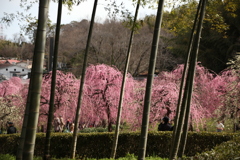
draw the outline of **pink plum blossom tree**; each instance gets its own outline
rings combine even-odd
[[[87,117],[90,118],[93,125],[101,125],[104,121],[107,123],[109,131],[113,130],[112,129],[112,124],[116,122],[118,107],[119,98],[122,80],[122,73],[118,70],[116,68],[112,67],[102,64],[95,66],[91,65],[87,68],[86,75],[86,87],[85,91],[87,91],[88,97],[91,102],[86,110],[82,109],[82,114],[88,114],[88,116],[81,116],[82,120]],[[133,88],[134,82],[132,77],[129,74],[126,79],[125,96],[123,102],[122,121],[128,121],[132,118],[131,115],[134,111],[131,104],[133,92]],[[84,112],[87,111],[88,113]]]
[[[18,127],[21,123],[21,112],[23,111],[22,100],[20,93],[23,86],[22,80],[21,79],[17,77],[13,77],[13,78],[1,82],[0,85],[0,114],[1,126],[3,127],[6,122],[9,121],[13,121]]]
[[[59,115],[63,116],[63,119],[71,118],[69,119],[73,120],[74,118],[74,111],[76,107],[76,103],[79,84],[79,80],[75,78],[74,74],[68,73],[64,74],[63,72],[57,70],[56,74],[56,78],[55,97],[54,107],[55,109],[55,116],[59,116]],[[44,75],[43,79],[41,95],[41,99],[40,104],[41,104],[40,111],[39,124],[44,123],[45,125],[48,113],[50,98],[50,94],[51,80],[52,72],[49,73]]]
[[[111,125],[116,122],[119,98],[123,73],[114,67],[102,64],[98,65],[88,65],[86,72],[86,77],[84,89],[83,104],[79,123],[81,128],[92,126],[102,126],[106,125],[111,131]],[[219,74],[210,71],[199,64],[196,68],[196,75],[194,85],[191,112],[191,123],[199,125],[205,123],[203,120],[210,117],[224,118],[234,112],[239,101],[236,100],[239,95],[239,77],[231,70],[226,70]],[[170,72],[162,72],[155,77],[153,84],[150,117],[149,122],[153,128],[163,116],[169,116],[172,120],[175,115],[183,65],[179,65],[177,68]],[[55,116],[62,115],[64,119],[74,120],[75,116],[75,112],[79,87],[79,80],[73,74],[57,71],[56,82],[55,107]],[[138,129],[141,125],[142,114],[144,101],[144,96],[146,80],[134,80],[132,76],[128,75],[126,79],[126,84],[123,103],[122,118],[121,123],[127,122],[133,130]],[[23,112],[27,97],[28,88],[27,84],[23,84],[20,78],[15,77],[11,79],[0,83],[0,92],[1,104],[5,106],[14,106],[19,109],[17,113],[19,118],[19,126],[22,120]],[[51,80],[51,73],[43,75],[43,82],[42,86],[39,125],[46,125],[46,118],[48,114]]]
[[[230,118],[234,118],[237,113],[238,107],[240,105],[238,105],[240,101],[238,97],[239,97],[240,93],[239,91],[240,87],[240,78],[238,72],[234,69],[227,69],[220,73],[221,80],[221,84],[219,80],[217,84],[218,84],[217,89],[220,94],[221,92],[221,103],[216,110],[220,119],[223,119],[227,117]],[[230,115],[230,117],[227,116]]]

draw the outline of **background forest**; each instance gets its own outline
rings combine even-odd
[[[201,43],[200,46],[198,60],[203,66],[214,72],[218,73],[227,68],[227,64],[234,59],[239,48],[240,43],[239,39],[240,35],[240,9],[236,2],[227,1],[221,2],[215,0],[209,1],[206,11],[206,16],[204,20]],[[183,64],[187,52],[186,52],[197,5],[197,2],[192,2],[164,12],[160,41],[158,49],[158,56],[156,66],[157,72],[162,71],[171,71],[176,68],[178,64]],[[116,66],[119,70],[123,70],[128,44],[127,46],[130,33],[129,24],[129,19],[107,19],[102,23],[96,23],[92,39],[90,46],[88,64],[104,64]],[[61,27],[59,53],[58,61],[62,64],[62,70],[73,73],[75,76],[79,77],[83,60],[89,26],[90,22],[87,20],[82,20],[79,22],[73,20],[70,24],[62,25]],[[134,76],[140,75],[147,70],[155,20],[155,15],[147,15],[142,19],[138,20],[138,29],[133,42],[131,58],[128,71]],[[22,29],[32,42],[30,43],[25,42],[23,35],[15,35],[12,41],[0,40],[0,57],[18,57],[18,59],[32,59],[34,42],[34,30],[36,32],[37,22],[33,21],[28,26]],[[55,26],[49,19],[47,35],[46,62],[47,62],[49,51],[49,39],[54,36]]]

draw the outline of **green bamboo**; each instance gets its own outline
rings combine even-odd
[[[159,0],[157,15],[155,24],[154,33],[152,44],[150,59],[148,72],[146,88],[144,103],[144,107],[143,114],[141,131],[140,140],[139,151],[138,156],[138,160],[144,160],[145,158],[147,141],[148,133],[149,120],[149,116],[151,100],[152,82],[153,84],[154,75],[156,60],[157,53],[159,40],[160,34],[161,25],[163,12],[164,0]]]
[[[40,0],[39,5],[39,9],[38,24],[36,41],[34,51],[35,61],[33,64],[33,69],[31,72],[32,75],[30,80],[32,84],[32,90],[30,90],[31,97],[30,100],[29,107],[29,111],[27,125],[25,139],[23,153],[23,159],[26,160],[32,160],[34,155],[35,142],[36,136],[37,126],[39,114],[40,98],[41,89],[42,81],[42,76],[44,60],[45,49],[46,35],[46,31],[48,16],[49,0]]]
[[[19,143],[16,156],[16,160],[22,160],[23,151],[24,145],[25,140],[26,132],[27,125],[29,112],[29,108],[31,97],[32,83],[31,79],[33,79],[33,75],[32,72],[30,75],[30,79],[28,92],[26,105],[24,115],[23,123],[21,133],[19,140]],[[33,55],[33,64],[36,60],[36,55]],[[33,65],[31,70],[34,70]]]
[[[185,87],[186,83],[186,78],[187,74],[189,71],[190,56],[192,51],[193,42],[196,28],[199,15],[200,10],[200,6],[199,4],[197,11],[197,15],[196,13],[195,19],[192,30],[189,44],[188,45],[188,49],[186,58],[184,68],[182,77],[180,86],[178,102],[177,107],[176,115],[174,121],[174,128],[172,138],[171,145],[170,156],[168,157],[173,158],[173,154],[177,154],[173,152],[175,152],[178,151],[173,149],[176,145],[176,138],[179,139],[179,137],[176,137],[176,135],[179,117],[180,115],[182,103],[183,97],[183,88]]]
[[[132,29],[131,28],[131,33],[129,43],[127,55],[127,59],[126,59],[124,72],[123,77],[121,88],[119,104],[118,108],[118,112],[116,126],[114,139],[113,144],[111,155],[110,159],[111,158],[115,159],[116,153],[118,142],[119,133],[121,117],[122,109],[122,104],[124,95],[124,91],[126,78],[127,73],[129,64],[129,62],[131,54],[132,42],[134,37],[135,27],[136,22],[138,14],[140,4],[140,0],[138,0],[135,12],[135,14]]]
[[[179,154],[178,152],[179,157],[182,157],[184,153],[186,143],[187,139],[188,129],[189,119],[191,107],[191,101],[192,97],[193,85],[195,73],[197,60],[199,47],[200,43],[201,32],[202,30],[203,21],[205,13],[206,4],[206,0],[200,0],[203,2],[200,2],[201,8],[199,21],[196,34],[196,42],[194,43],[193,52],[194,53],[191,61],[191,65],[190,69],[191,69],[189,73],[190,80],[189,87],[189,94],[187,100],[187,106],[186,115],[184,123],[183,132],[181,138],[181,144],[179,150]]]
[[[88,51],[89,51],[89,47],[91,42],[92,32],[94,24],[94,22],[97,6],[98,0],[95,0],[93,8],[92,16],[91,18],[91,22],[89,30],[87,42],[86,47],[84,58],[83,66],[82,71],[81,82],[79,92],[77,107],[76,112],[75,118],[75,122],[73,136],[71,147],[71,158],[74,159],[75,157],[76,148],[77,142],[77,137],[79,122],[80,117],[81,105],[83,97],[83,93],[85,77],[86,68]]]
[[[180,148],[179,154],[181,157],[183,153],[180,153],[181,152],[183,152],[185,147],[183,143],[187,142],[186,141],[187,132],[188,128],[188,124],[187,124],[190,112],[190,106],[192,93],[193,81],[195,69],[197,55],[199,42],[199,32],[198,34],[199,29],[199,25],[202,17],[201,18],[201,14],[200,17],[198,21],[198,27],[197,32],[196,39],[194,43],[194,48],[193,46],[194,51],[191,53],[190,60],[191,58],[190,62],[189,71],[187,76],[186,85],[184,91],[183,102],[181,108],[180,116],[174,141],[174,146],[171,148],[173,149],[171,152],[169,160],[170,159],[176,159],[177,154],[179,149],[180,142],[181,140],[181,146]],[[200,1],[199,8],[202,8],[203,8],[201,3]],[[184,125],[184,131],[183,128],[183,123]],[[201,10],[200,12],[202,12],[202,9]]]
[[[61,20],[62,10],[62,0],[59,0],[58,5],[57,23],[56,27],[55,40],[53,62],[52,76],[51,83],[51,88],[50,101],[48,115],[48,119],[46,135],[45,142],[44,155],[43,159],[45,160],[49,160],[50,158],[50,142],[51,138],[52,124],[54,112],[55,91],[56,81],[57,60],[58,56],[58,54],[59,39],[60,31]]]

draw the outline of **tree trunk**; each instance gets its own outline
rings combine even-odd
[[[46,160],[50,159],[50,142],[51,136],[52,124],[54,112],[55,91],[56,81],[57,60],[58,56],[58,54],[59,39],[60,31],[61,20],[62,8],[62,0],[59,0],[58,5],[57,23],[56,27],[55,40],[54,50],[53,65],[52,73],[51,86],[50,104],[49,105],[48,118],[47,129],[45,141],[44,155],[43,159]]]
[[[188,121],[190,112],[190,108],[192,92],[194,76],[198,50],[199,46],[199,42],[200,36],[199,38],[199,33],[197,33],[196,39],[194,43],[193,49],[194,49],[192,53],[191,52],[189,49],[190,59],[190,63],[189,70],[187,74],[186,85],[184,91],[183,101],[181,105],[179,106],[181,109],[180,113],[179,122],[176,128],[176,134],[172,136],[174,136],[172,145],[171,149],[170,158],[168,159],[175,159],[179,149],[180,139],[181,141],[181,145],[180,150],[178,155],[182,156],[185,146],[187,134],[188,126]],[[192,37],[190,37],[193,38],[197,22],[199,23],[197,31],[198,31],[200,22],[202,17],[200,15],[200,20],[198,21],[199,14],[200,12],[200,8],[203,8],[202,5],[202,1],[200,1],[193,28]],[[191,43],[194,41],[191,38]],[[181,128],[183,128],[183,123],[184,125],[184,129]],[[182,131],[182,129],[183,130],[183,134]],[[202,9],[201,10],[202,13]],[[180,138],[181,136],[181,140]]]
[[[158,50],[158,46],[160,34],[161,25],[163,12],[164,0],[159,0],[157,15],[155,25],[154,34],[152,44],[150,60],[149,65],[147,80],[145,96],[144,102],[144,106],[141,131],[140,139],[140,143],[138,156],[138,160],[144,160],[145,158],[146,149],[148,132],[149,120],[149,116],[151,100],[152,83],[153,83],[155,69],[157,52]]]
[[[180,87],[179,92],[179,96],[177,105],[177,109],[176,114],[174,118],[174,128],[171,142],[170,157],[172,157],[174,144],[176,140],[176,132],[179,121],[180,111],[181,113],[181,108],[183,97],[183,88],[185,88],[186,78],[189,67],[190,56],[192,48],[193,41],[194,37],[194,34],[196,26],[196,21],[198,17],[198,13],[197,12],[195,19],[195,20],[192,31],[189,44],[186,58],[184,68],[182,75]]]
[[[80,113],[81,105],[83,97],[83,93],[85,77],[86,67],[87,61],[87,57],[89,49],[89,48],[91,41],[92,32],[94,24],[95,15],[97,7],[98,0],[95,0],[94,3],[92,15],[91,19],[91,23],[90,25],[88,37],[86,47],[84,58],[83,66],[82,71],[81,82],[79,92],[77,107],[76,112],[75,120],[75,124],[74,129],[72,142],[71,147],[71,158],[74,159],[75,157],[76,148],[77,142],[77,137],[79,122],[80,117]]]
[[[31,80],[32,78],[33,80],[33,74],[30,74],[30,79],[28,93],[26,105],[25,110],[23,122],[21,133],[19,141],[19,145],[17,151],[16,160],[22,160],[23,152],[24,145],[26,133],[26,130],[28,121],[29,109],[31,97],[31,92],[33,85],[31,84],[33,84]],[[34,55],[33,56],[33,61],[36,61],[36,56],[37,58],[36,54]],[[33,64],[32,68],[33,71],[34,69],[33,67],[35,67]]]
[[[23,153],[23,159],[26,160],[32,160],[34,155],[35,141],[36,137],[36,133],[38,121],[39,114],[40,100],[41,91],[42,79],[45,49],[46,37],[46,31],[48,16],[49,0],[40,0],[39,5],[39,10],[38,23],[36,41],[34,51],[35,60],[33,63],[33,69],[31,72],[32,75],[30,81],[30,85],[32,82],[32,90],[29,90],[29,91],[31,95],[29,106],[29,111],[27,125],[25,139]]]
[[[199,15],[200,9],[199,7],[201,6],[198,6],[197,15],[196,13],[194,24],[193,26],[191,35],[190,40],[188,47],[187,56],[185,62],[183,73],[181,81],[180,89],[179,94],[177,109],[176,115],[174,119],[174,128],[172,138],[170,154],[170,159],[174,159],[173,158],[176,153],[178,149],[176,147],[178,141],[175,139],[179,139],[179,137],[176,137],[177,129],[179,122],[180,113],[182,108],[181,109],[183,98],[183,92],[184,94],[183,88],[185,88],[186,82],[186,77],[189,69],[190,57],[192,50],[192,49],[194,38],[197,22]]]
[[[196,39],[194,43],[193,50],[193,55],[190,66],[189,75],[189,92],[187,100],[186,116],[185,119],[183,131],[181,138],[182,144],[181,142],[179,153],[179,157],[182,157],[184,153],[186,142],[187,141],[188,127],[190,113],[191,101],[192,97],[193,85],[195,73],[196,65],[197,61],[198,53],[200,42],[201,33],[202,29],[203,21],[205,13],[206,4],[206,0],[201,0],[199,4],[200,8],[201,8],[200,15],[200,16],[196,33]]]
[[[121,118],[122,108],[122,104],[124,95],[125,81],[128,69],[130,57],[131,55],[132,42],[134,37],[135,27],[136,22],[138,14],[140,4],[140,0],[138,0],[135,12],[134,20],[133,25],[131,31],[131,33],[129,43],[127,55],[127,59],[126,60],[124,72],[122,82],[120,96],[117,119],[115,133],[115,137],[114,137],[112,150],[110,158],[111,158],[115,159],[118,142],[119,132]]]
[[[32,88],[32,81],[30,80],[27,99],[25,110],[23,122],[21,133],[19,141],[19,145],[17,151],[16,160],[22,160],[23,151],[25,139],[26,134],[26,130],[28,119],[29,112],[29,108],[31,96],[31,93],[30,95]],[[32,78],[33,76],[33,74],[31,74],[30,79],[34,79]],[[32,58],[35,59],[34,57],[37,57],[35,56]],[[32,69],[33,71],[33,67],[34,67],[33,65]]]

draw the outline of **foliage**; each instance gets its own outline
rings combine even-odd
[[[0,152],[1,154],[5,154],[16,155],[18,143],[17,144],[20,135],[18,133],[16,134],[0,134],[0,139],[1,145]],[[8,143],[5,143],[6,142]]]
[[[9,154],[0,154],[0,160],[15,160],[15,157]]]
[[[236,0],[230,1],[226,0],[222,1],[216,0],[212,0],[207,3],[206,15],[204,21],[198,60],[202,62],[202,65],[218,73],[227,67],[226,64],[229,58],[231,58],[236,53],[227,53],[231,46],[234,45],[239,44],[238,40],[239,36],[239,31],[238,27],[239,17],[239,9],[238,1]],[[194,16],[196,15],[197,1],[192,1],[192,2],[181,5],[164,14],[163,24],[163,28],[164,28],[175,35],[175,37],[167,40],[171,42],[171,45],[169,45],[169,49],[178,57],[185,57],[187,49],[187,44],[189,43],[189,39],[193,24]]]
[[[15,160],[15,156],[8,154],[0,154],[0,160]],[[127,154],[125,157],[121,157],[116,159],[117,160],[137,160],[137,157],[131,154]],[[166,160],[168,159],[157,157],[147,157],[144,159],[149,160]],[[51,160],[73,160],[73,159],[65,158],[53,158],[55,157],[51,158]],[[34,157],[33,160],[40,160],[43,158],[41,157]],[[107,158],[103,158],[99,159],[98,160],[114,160],[110,158],[111,159]],[[86,160],[96,160],[98,159],[94,158],[86,158]],[[74,159],[75,160],[81,160],[79,159]]]
[[[110,156],[111,149],[114,133],[100,132],[93,133],[78,133],[78,143],[76,148],[77,154],[77,158],[81,159],[90,158],[105,158]],[[223,142],[231,140],[231,139],[239,134],[226,133],[196,132],[189,132],[187,145],[186,148],[186,152],[185,152],[187,156],[194,156],[195,154],[210,150],[217,145]],[[172,132],[149,132],[148,137],[148,141],[146,155],[148,157],[168,157],[170,146]],[[119,134],[119,143],[116,158],[124,157],[128,154],[132,154],[137,155],[138,149],[140,132],[125,132]],[[68,156],[69,154],[70,143],[72,138],[72,133],[53,133],[51,136],[51,155],[55,158],[63,158]],[[17,134],[8,135],[6,134],[0,134],[0,141],[1,145],[0,152],[2,154],[9,154],[14,155],[16,154],[19,137],[21,135]],[[42,156],[44,151],[44,145],[45,133],[38,133],[36,139],[35,156]]]
[[[79,131],[81,133],[85,133],[98,132],[105,132],[109,131],[105,128],[101,127],[94,127],[90,128],[85,128]]]
[[[25,33],[25,35],[27,35],[31,43],[34,43],[36,36],[37,32],[36,34],[37,31],[38,21],[37,19],[33,19],[31,22],[30,20],[26,26],[22,26],[23,29],[22,29]],[[55,36],[54,35],[54,34],[56,26],[53,24],[52,23],[50,19],[48,19],[47,24],[47,34],[46,32],[47,38]]]
[[[0,56],[3,57],[7,58],[8,57],[15,57],[19,59],[20,60],[32,59],[33,53],[33,45],[29,43],[24,42],[25,40],[23,36],[18,34],[14,34],[13,40],[11,41],[4,40],[0,40]]]
[[[2,75],[0,75],[0,82],[7,80],[6,76]]]
[[[35,33],[36,31],[34,30],[37,24],[37,18],[32,16],[33,15],[29,12],[33,5],[39,2],[36,0],[23,0],[19,1],[19,6],[24,10],[22,11],[16,11],[13,13],[4,13],[4,15],[5,16],[1,17],[0,21],[4,23],[9,26],[10,26],[12,22],[16,20],[19,21],[18,25],[20,26],[21,30],[21,34],[22,36],[25,31],[26,35],[30,35],[29,37],[32,43],[34,42],[34,37],[36,33]],[[70,11],[74,5],[78,5],[85,0],[65,0],[62,5],[66,5]],[[51,21],[52,20],[48,19],[48,30],[53,30],[53,25],[51,25]],[[58,2],[59,1],[53,0],[51,1],[56,2]],[[29,34],[32,33],[32,35]]]
[[[216,126],[217,122],[219,119],[219,117],[215,117],[217,118],[209,118],[205,120],[206,122],[205,124],[199,125],[199,128],[198,128],[200,132],[203,131],[212,132],[216,132]],[[234,119],[228,118],[224,118],[226,119],[222,120],[222,122],[224,125],[224,129],[223,133],[224,132],[232,133],[233,131],[234,123]],[[196,128],[196,126],[193,127]]]
[[[240,157],[240,139],[239,134],[237,138],[236,136],[233,140],[226,142],[222,143],[219,145],[218,145],[211,150],[200,154],[198,154],[192,157],[188,158],[184,158],[184,160],[191,159],[211,160],[216,160],[235,159],[239,159]]]

